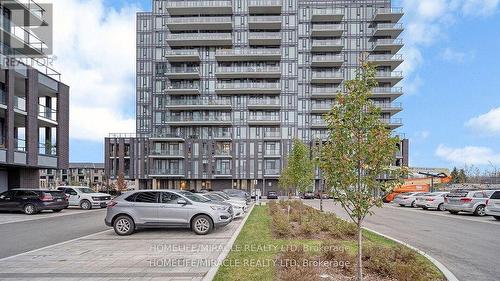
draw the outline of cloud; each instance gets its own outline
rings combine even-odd
[[[442,159],[455,165],[479,165],[496,164],[500,164],[500,154],[494,152],[491,148],[485,147],[472,146],[468,146],[461,148],[451,148],[442,144],[437,147],[435,155]]]
[[[413,136],[413,140],[420,141],[425,141],[430,136],[430,132],[426,130],[422,130],[424,131],[417,131]]]
[[[445,48],[441,53],[441,58],[446,61],[456,63],[462,63],[466,61],[466,60],[473,59],[475,55],[474,54],[473,52],[464,52],[455,50],[451,48]]]
[[[491,110],[486,113],[470,119],[465,124],[465,126],[475,131],[485,135],[493,135],[500,134],[500,107]]]
[[[132,5],[126,5],[119,9],[107,7],[104,0],[53,0],[54,16],[53,24],[54,42],[55,67],[62,75],[62,82],[70,86],[70,138],[75,139],[102,142],[104,137],[111,132],[135,132],[134,114],[135,84],[135,15],[139,7]]]

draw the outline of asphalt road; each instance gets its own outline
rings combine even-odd
[[[500,268],[499,264],[500,254],[500,222],[491,217],[484,217],[480,218],[469,215],[452,215],[447,212],[427,211],[416,209],[396,207],[387,204],[383,209],[374,209],[375,214],[367,218],[364,226],[407,243],[429,254],[443,264],[462,281],[474,280],[479,281],[491,281],[500,279]],[[334,204],[330,199],[324,202],[324,210],[337,213],[340,217],[347,218],[346,214],[340,206]],[[305,200],[306,204],[319,208],[319,200]]]
[[[16,221],[0,224],[0,235],[1,239],[0,248],[0,258],[7,257],[55,244],[109,229],[104,225],[105,209],[92,210],[83,212],[69,209],[56,214],[51,215],[46,213],[30,216],[30,220],[26,221]],[[0,217],[19,217],[20,214],[0,213]]]

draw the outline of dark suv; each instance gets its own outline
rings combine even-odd
[[[0,210],[5,211],[23,211],[25,214],[30,215],[35,214],[43,210],[51,210],[55,212],[59,212],[68,207],[68,201],[66,197],[62,192],[58,191],[35,189],[15,189],[4,192],[0,194]]]

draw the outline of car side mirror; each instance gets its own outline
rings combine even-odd
[[[177,204],[183,205],[187,205],[187,201],[183,199],[178,199],[177,202]]]

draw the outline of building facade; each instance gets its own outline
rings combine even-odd
[[[294,137],[309,143],[327,137],[326,123],[323,118],[335,102],[336,95],[344,90],[344,81],[354,78],[362,60],[376,63],[378,87],[373,90],[373,102],[381,108],[383,121],[394,131],[402,125],[401,119],[392,117],[403,109],[401,104],[394,101],[404,93],[398,84],[403,78],[402,73],[396,70],[403,60],[398,51],[404,46],[399,36],[403,30],[400,20],[403,15],[402,9],[391,8],[391,0],[197,0],[191,1],[153,0],[153,12],[137,13],[137,130],[135,135],[110,135],[105,142],[105,167],[111,178],[123,173],[126,178],[135,180],[138,188],[176,188],[197,189],[206,188],[277,189],[277,181]],[[403,166],[408,160],[408,141],[403,139],[394,164]]]
[[[55,188],[62,185],[83,186],[91,187],[96,190],[104,190],[107,184],[107,180],[105,176],[104,167],[104,163],[70,163],[68,169],[63,169],[59,170],[53,169],[44,169],[40,170],[40,188]]]
[[[49,67],[47,56],[48,48],[46,44],[33,33],[33,27],[47,26],[44,8],[32,1],[5,0],[0,3],[0,42],[0,58],[1,62],[0,77],[0,191],[20,187],[39,188],[39,169],[45,168],[54,169],[64,169],[68,167],[69,125],[69,87],[60,82],[60,74]]]

